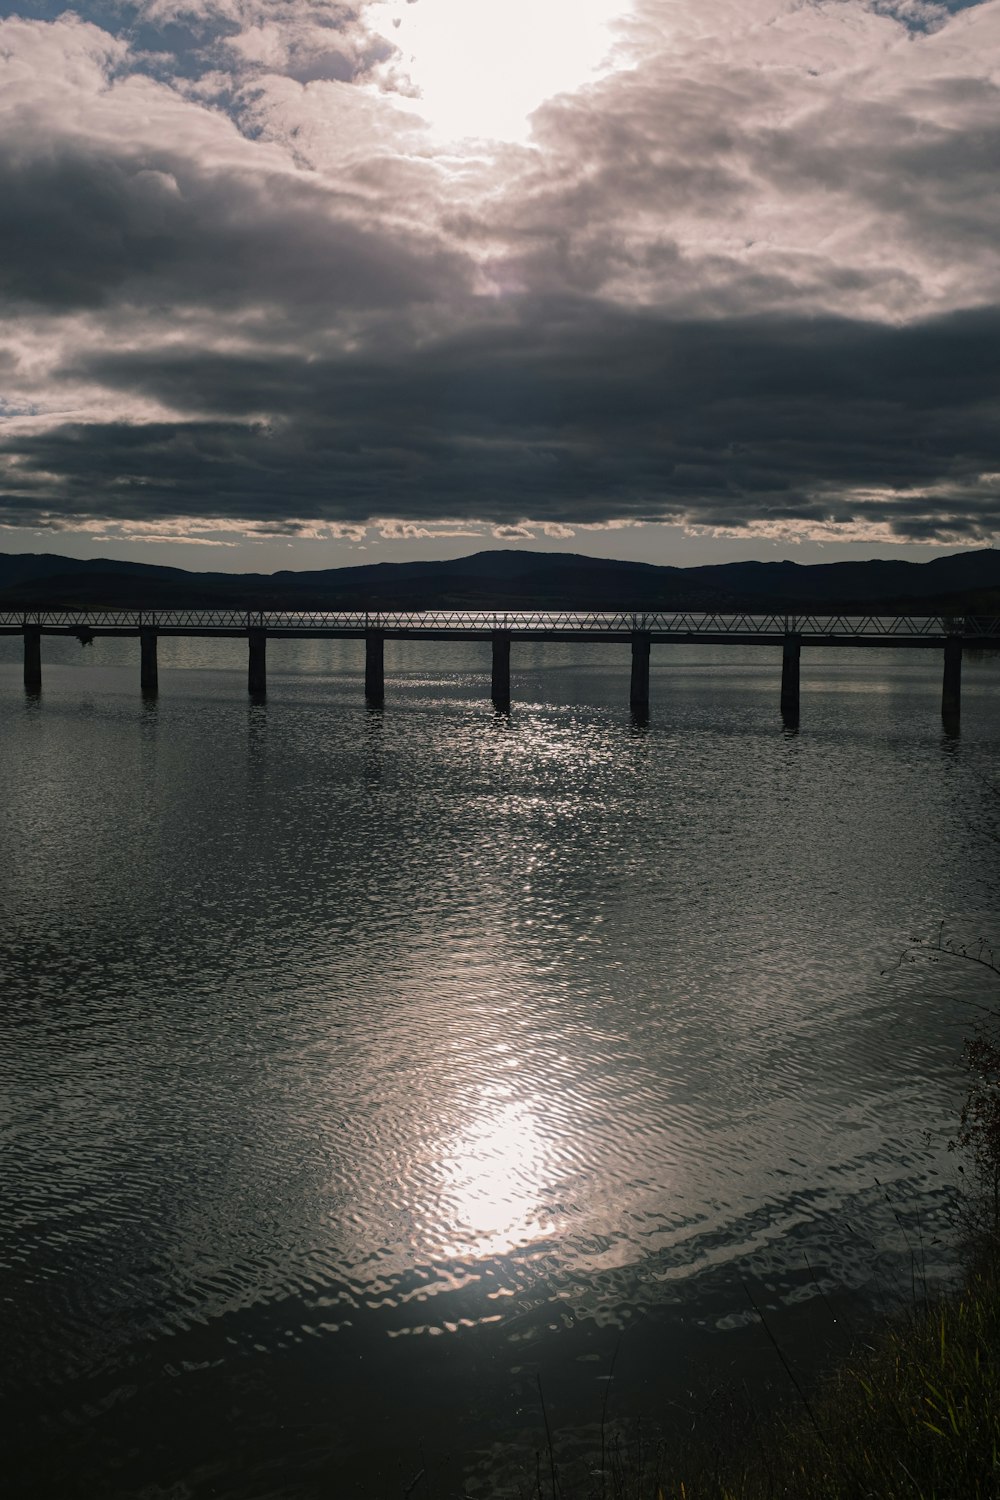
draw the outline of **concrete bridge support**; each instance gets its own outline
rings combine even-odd
[[[366,648],[365,667],[365,697],[370,704],[381,704],[384,700],[384,631],[375,629],[367,631],[365,637]]]
[[[630,697],[630,707],[642,713],[648,710],[649,704],[650,653],[651,637],[649,631],[637,631],[632,634],[631,643],[632,651]]]
[[[260,698],[266,696],[266,629],[255,627],[248,630],[248,691],[251,697]]]
[[[510,660],[511,638],[509,631],[495,631],[492,635],[492,664],[491,695],[494,706],[499,709],[507,709],[510,705]]]
[[[961,685],[963,642],[962,636],[948,636],[945,641],[942,698],[942,719],[953,721],[959,720],[961,709]]]
[[[42,686],[41,667],[41,626],[25,625],[23,629],[24,649],[24,686],[28,692],[39,692]]]
[[[790,632],[784,636],[783,647],[780,710],[783,717],[798,722],[800,709],[800,672],[801,634]]]
[[[158,691],[157,632],[154,627],[141,627],[140,632],[140,685],[143,696],[155,696]]]

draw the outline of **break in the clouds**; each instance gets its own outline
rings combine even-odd
[[[1000,0],[964,5],[917,0],[557,0],[462,0],[93,0],[71,12],[26,2],[0,12],[0,525],[210,540],[219,535],[434,535],[571,536],[577,528],[666,520],[718,534],[980,542],[1000,536]]]

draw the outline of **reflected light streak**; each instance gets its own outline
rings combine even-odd
[[[558,1227],[541,1202],[546,1188],[551,1185],[551,1165],[547,1146],[528,1105],[522,1101],[500,1103],[490,1099],[467,1133],[457,1140],[453,1154],[443,1167],[442,1208],[445,1221],[451,1225],[453,1238],[445,1253],[456,1256],[473,1255],[479,1259],[504,1254],[551,1235]]]

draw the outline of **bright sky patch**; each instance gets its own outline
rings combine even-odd
[[[630,8],[626,0],[480,0],[382,0],[371,9],[371,21],[384,29],[402,50],[401,67],[419,91],[419,111],[440,138],[484,137],[510,141],[527,139],[530,113],[552,95],[579,88],[606,70],[613,42],[612,23]]]

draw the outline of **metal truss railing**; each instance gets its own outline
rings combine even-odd
[[[253,611],[222,609],[140,610],[0,610],[0,627],[135,632],[144,628],[205,632],[259,629],[277,632],[367,631],[485,633],[630,635],[638,631],[673,637],[726,636],[781,637],[792,632],[804,638],[887,639],[939,638],[958,634],[968,640],[1000,638],[1000,618],[932,615],[818,615],[810,614],[617,611],[474,611],[452,610],[404,611]]]

